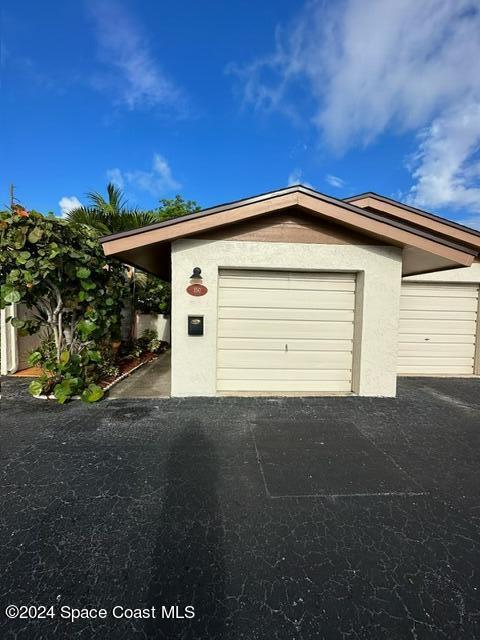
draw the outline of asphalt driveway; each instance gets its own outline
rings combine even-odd
[[[480,636],[480,380],[401,379],[398,399],[339,398],[106,400],[90,408],[78,402],[64,407],[24,397],[23,382],[8,380],[3,386],[0,464],[2,491],[0,510],[0,637],[5,638],[109,638],[288,639],[466,639]],[[6,619],[3,609],[9,605],[52,605],[53,616],[42,620]],[[61,607],[106,608],[106,618],[71,621],[60,616]],[[121,616],[126,609],[155,609],[156,618],[113,618],[113,606]],[[195,618],[181,617],[188,606],[194,607]],[[176,604],[176,619],[165,617]]]

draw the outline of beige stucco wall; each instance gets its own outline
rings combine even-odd
[[[353,378],[355,392],[365,396],[394,396],[396,392],[397,342],[401,271],[401,250],[394,247],[252,242],[242,241],[207,241],[186,239],[174,241],[172,249],[172,396],[216,396],[216,340],[218,272],[221,268],[277,269],[358,272],[357,285],[357,303]],[[204,297],[192,297],[185,291],[194,266],[202,268],[203,283],[209,290]],[[204,316],[205,329],[203,336],[187,336],[187,316],[196,314]]]
[[[425,274],[414,276],[409,276],[403,279],[407,281],[438,282],[446,282],[459,283],[463,282],[468,283],[480,283],[480,262],[475,262],[469,267],[447,270],[429,274]]]

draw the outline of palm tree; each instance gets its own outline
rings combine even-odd
[[[107,186],[108,201],[99,192],[90,192],[86,194],[90,204],[73,209],[67,214],[67,219],[72,222],[88,225],[104,235],[133,229],[157,222],[160,217],[154,212],[142,212],[135,208],[129,208],[125,197],[120,188],[110,182]]]
[[[67,214],[67,218],[71,223],[84,224],[96,230],[100,236],[129,230],[199,211],[200,207],[195,201],[185,200],[178,195],[173,199],[161,199],[158,209],[147,211],[141,211],[135,208],[129,208],[125,197],[121,189],[110,182],[107,186],[107,200],[98,192],[93,191],[86,194],[89,201],[88,206],[82,206],[72,210]],[[125,305],[126,311],[131,316],[130,325],[130,335],[133,335],[135,302],[138,289],[145,292],[152,283],[147,274],[134,268],[126,268],[126,273],[129,280],[131,292],[131,300]]]
[[[110,182],[107,186],[107,200],[98,192],[93,191],[86,194],[89,201],[88,206],[82,206],[71,210],[67,215],[67,219],[73,223],[87,225],[97,231],[100,236],[133,229],[157,222],[159,218],[154,212],[143,212],[136,209],[129,208],[125,197],[120,188]],[[125,301],[124,313],[130,326],[128,335],[133,336],[135,318],[134,311],[136,292],[136,288],[144,286],[147,280],[147,275],[134,269],[126,267],[125,273],[130,286],[130,299]]]

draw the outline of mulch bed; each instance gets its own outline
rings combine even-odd
[[[118,362],[119,372],[117,376],[110,376],[103,379],[98,383],[100,387],[104,388],[110,385],[121,377],[127,374],[141,364],[144,364],[153,360],[158,356],[155,353],[147,352],[138,357],[125,357]]]

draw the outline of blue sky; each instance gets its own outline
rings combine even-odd
[[[2,145],[0,194],[2,204],[8,202],[8,184],[14,182],[18,198],[29,208],[60,213],[90,190],[103,190],[109,178],[124,188],[131,204],[153,208],[160,198],[179,194],[198,201],[204,207],[301,182],[338,198],[372,189],[474,226],[480,226],[480,15],[477,0],[401,0],[353,0],[293,2],[287,0],[186,2],[113,0],[21,2],[4,0],[2,19]]]

